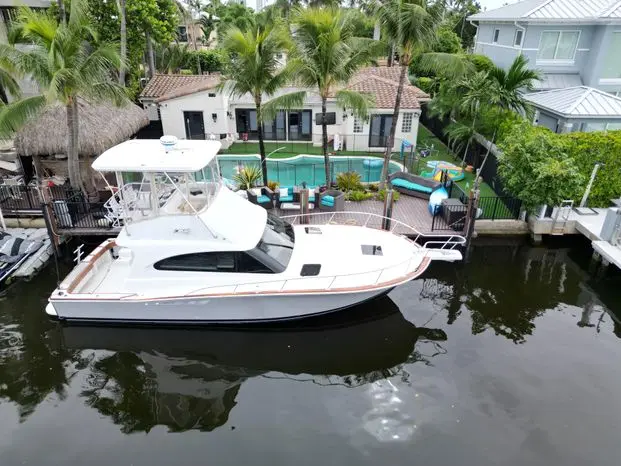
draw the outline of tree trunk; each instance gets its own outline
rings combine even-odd
[[[328,153],[328,142],[327,129],[326,116],[327,98],[323,96],[322,97],[322,150],[324,158],[325,171],[326,181],[326,185],[328,188],[331,186],[332,182],[330,166],[330,161]]]
[[[267,186],[268,182],[267,165],[265,149],[263,130],[263,124],[261,106],[261,99],[255,99],[255,103],[257,115],[257,126],[259,143],[260,155],[261,167],[263,179],[263,185]]]
[[[126,10],[126,0],[118,0],[118,4],[121,22],[120,27],[120,44],[121,66],[119,72],[119,83],[121,86],[125,86],[126,69],[125,69],[127,57],[127,33]]]
[[[400,106],[407,70],[407,65],[401,65],[400,63],[401,68],[400,77],[398,86],[390,131],[384,155],[384,162],[380,182],[380,187],[383,189],[386,183],[388,175],[389,164],[394,144],[395,134],[400,110]],[[406,64],[409,62],[404,60]]]
[[[41,180],[43,179],[44,175],[44,171],[41,164],[41,159],[39,155],[33,155],[32,160],[33,158],[33,164],[35,173],[35,177],[37,180],[37,186],[40,186]]]
[[[67,154],[68,172],[71,186],[83,191],[83,188],[79,164],[78,143],[78,115],[77,98],[71,96],[67,105],[66,105],[67,141]]]
[[[152,40],[149,31],[145,31],[146,40],[147,44],[147,56],[149,72],[149,77],[152,78],[156,72],[155,61],[155,57]]]
[[[389,57],[388,55],[387,66],[392,68],[394,60],[395,47],[393,42],[390,43]]]
[[[60,18],[63,24],[66,24],[66,12],[65,5],[63,0],[57,0],[58,5],[60,13]]]

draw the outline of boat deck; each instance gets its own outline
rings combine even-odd
[[[428,200],[402,195],[394,205],[392,218],[410,226],[423,234],[432,234],[433,217],[428,210]],[[383,201],[368,200],[361,202],[345,201],[345,211],[336,213],[334,219],[335,223],[347,223],[356,225],[365,224],[367,217],[355,214],[353,212],[383,216]],[[441,216],[436,216],[434,230],[451,231],[448,225]],[[291,217],[299,213],[295,211],[279,209],[273,209],[277,215]],[[310,223],[324,223],[329,212],[324,215],[309,216]],[[412,235],[413,231],[397,224],[393,231],[399,234]],[[375,228],[381,228],[381,218],[376,218],[369,221],[367,226]],[[312,213],[322,212],[313,209]]]

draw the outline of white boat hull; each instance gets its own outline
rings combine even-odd
[[[141,323],[231,323],[270,322],[304,318],[347,308],[385,294],[394,287],[388,287],[358,292],[254,295],[219,297],[194,297],[159,300],[139,300],[51,299],[45,311],[52,317],[67,321]]]

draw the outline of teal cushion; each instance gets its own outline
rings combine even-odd
[[[330,195],[326,195],[321,198],[321,204],[325,206],[332,207],[334,206],[334,197]]]
[[[270,197],[269,197],[265,195],[262,195],[257,197],[257,202],[262,204],[263,203],[267,203],[271,201]]]
[[[313,202],[315,201],[315,197],[314,194],[310,194],[312,195],[309,195],[309,202]]]
[[[279,198],[280,202],[293,202],[293,196],[294,195],[290,194],[287,196],[283,196],[285,197],[280,196]]]
[[[401,187],[406,189],[413,190],[426,193],[430,193],[434,190],[430,187],[428,187],[415,183],[411,182],[411,181],[399,178],[396,178],[391,181],[392,186]]]

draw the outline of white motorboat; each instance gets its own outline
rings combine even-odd
[[[283,320],[310,316],[348,307],[386,293],[397,286],[421,275],[432,260],[454,261],[462,259],[458,248],[465,240],[457,235],[420,244],[406,236],[371,227],[376,216],[346,212],[347,224],[338,224],[338,214],[327,213],[296,216],[297,225],[273,215],[229,190],[221,182],[216,155],[220,145],[217,141],[180,141],[174,146],[161,144],[159,140],[131,140],[109,149],[94,161],[93,168],[99,172],[116,174],[116,192],[106,204],[109,220],[123,227],[117,238],[105,241],[78,264],[51,295],[46,311],[49,315],[66,320],[117,322],[229,323]],[[354,226],[351,217],[361,215]]]

